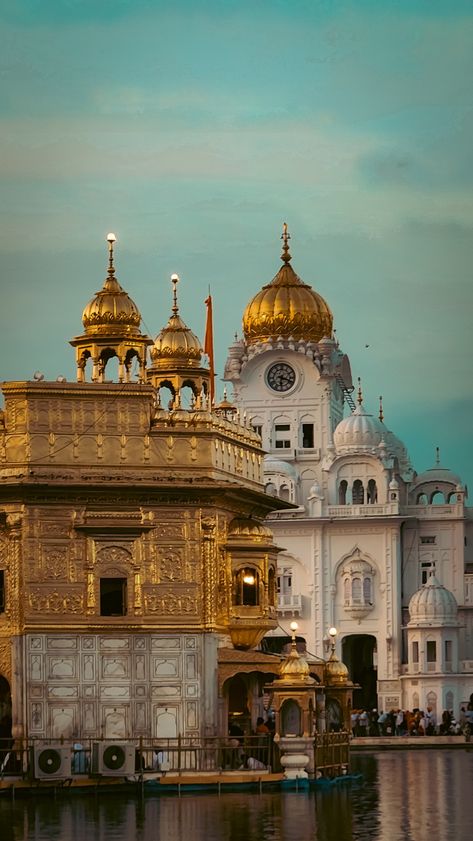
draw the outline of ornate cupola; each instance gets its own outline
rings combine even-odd
[[[146,369],[146,348],[153,341],[140,331],[141,315],[136,305],[119,283],[115,274],[114,259],[114,245],[117,239],[113,233],[109,233],[107,237],[109,249],[109,262],[107,275],[102,288],[85,307],[82,318],[84,329],[84,334],[71,340],[70,344],[76,348],[77,380],[83,383],[86,379],[85,373],[88,360],[92,358],[92,382],[105,382],[105,371],[108,361],[114,357],[118,357],[118,382],[130,382],[132,363],[135,358],[138,363],[138,382],[144,382]]]
[[[260,342],[266,342],[272,339],[287,339],[291,338],[295,341],[317,342],[324,337],[332,335],[333,316],[327,302],[307,284],[302,281],[292,268],[288,242],[290,237],[285,223],[282,236],[283,250],[281,257],[283,264],[271,282],[263,287],[248,304],[243,315],[243,332],[248,345]]]
[[[210,371],[201,365],[202,353],[201,343],[198,338],[180,317],[177,296],[177,286],[179,279],[178,274],[172,274],[171,279],[173,286],[173,302],[171,314],[168,323],[159,333],[150,352],[151,364],[148,368],[147,375],[148,380],[158,391],[162,388],[168,388],[172,395],[173,408],[180,408],[181,404],[180,392],[182,388],[189,387],[194,395],[196,408],[201,408],[201,396],[207,397],[210,390]]]
[[[229,524],[226,548],[231,567],[232,591],[229,630],[234,647],[240,649],[255,648],[266,632],[277,628],[276,601],[276,568],[277,554],[280,550],[274,543],[272,531],[263,523],[251,517],[237,517]]]

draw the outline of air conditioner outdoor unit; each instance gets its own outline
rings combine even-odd
[[[49,745],[40,747],[34,746],[34,775],[36,779],[54,779],[67,778],[71,776],[71,748],[57,745]]]
[[[93,742],[92,759],[92,772],[98,774],[105,776],[123,776],[134,773],[135,769],[135,745],[125,742]]]

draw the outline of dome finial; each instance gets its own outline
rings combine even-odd
[[[178,314],[179,309],[177,301],[177,285],[180,279],[178,275],[175,273],[171,275],[171,281],[173,285],[173,304],[172,311],[174,315]]]
[[[362,391],[361,384],[361,379],[362,378],[358,377],[358,394],[357,401],[360,407],[363,401]]]
[[[383,407],[383,398],[381,394],[379,397],[379,415],[378,415],[380,422],[383,422],[384,418]]]
[[[281,257],[282,261],[286,264],[290,262],[291,258],[289,251],[289,247],[288,242],[291,237],[288,231],[288,227],[286,221],[283,225],[283,232],[281,238],[283,241],[283,251]]]
[[[436,450],[436,466],[440,466],[440,449],[437,445]]]
[[[114,233],[110,232],[107,236],[108,247],[109,251],[109,260],[108,273],[111,278],[114,275],[115,271],[114,267],[113,258],[114,244],[117,239]]]

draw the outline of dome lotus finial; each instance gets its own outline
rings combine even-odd
[[[358,377],[358,394],[357,401],[360,407],[363,401],[362,391],[361,384],[361,379],[362,378]]]
[[[115,270],[113,261],[114,245],[117,240],[116,236],[113,232],[109,232],[107,236],[108,247],[109,253],[109,260],[108,273],[110,277],[114,275]]]
[[[171,274],[171,281],[173,285],[173,304],[172,311],[174,315],[177,315],[179,309],[177,301],[177,285],[180,279],[176,273]]]
[[[281,257],[282,261],[286,264],[290,262],[291,258],[289,251],[289,247],[288,242],[291,237],[288,231],[288,227],[286,221],[283,225],[283,232],[281,238],[283,241],[283,251]]]

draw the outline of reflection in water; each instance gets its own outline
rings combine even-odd
[[[185,795],[181,797],[147,795],[143,800],[137,792],[127,794],[81,794],[66,790],[58,792],[56,797],[34,794],[12,801],[8,794],[0,797],[0,841],[158,841],[310,841],[432,841],[470,841],[473,821],[473,751],[423,751],[399,751],[357,756],[353,757],[353,770],[363,774],[363,782],[355,785],[335,785],[307,793],[249,793]]]

